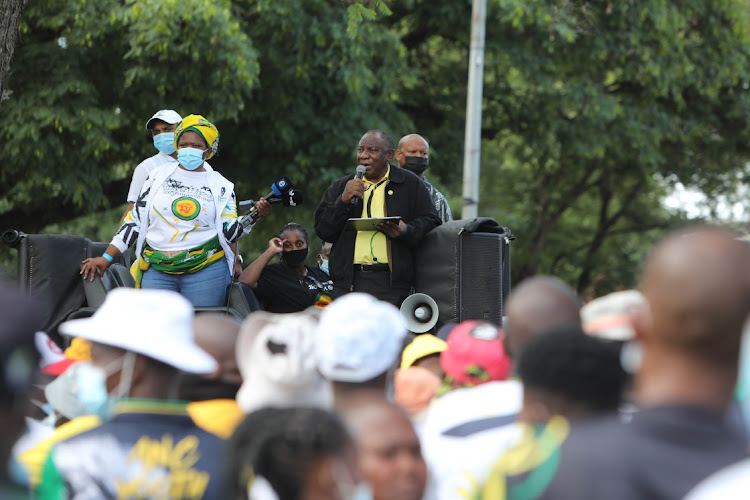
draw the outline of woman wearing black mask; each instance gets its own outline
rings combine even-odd
[[[330,301],[333,284],[328,275],[316,267],[305,266],[305,260],[309,251],[307,232],[303,227],[291,221],[283,227],[277,237],[271,239],[267,250],[246,268],[240,276],[239,281],[253,288],[258,299],[265,310],[276,313],[297,312],[312,306],[325,307]],[[276,255],[280,255],[280,264],[268,264]]]

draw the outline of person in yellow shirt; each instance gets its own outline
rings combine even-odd
[[[364,134],[357,147],[357,165],[366,167],[362,179],[353,174],[340,178],[331,185],[322,198],[315,212],[315,232],[321,239],[332,243],[329,265],[329,273],[334,283],[334,298],[353,291],[368,293],[379,299],[399,306],[409,294],[414,281],[415,251],[425,234],[441,223],[426,187],[418,177],[408,170],[390,167],[394,154],[394,143],[390,135],[380,130],[371,130]],[[378,218],[400,216],[399,222],[388,221],[380,223],[375,231],[356,231],[350,228],[349,218]]]

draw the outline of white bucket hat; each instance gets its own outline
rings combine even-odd
[[[315,350],[320,372],[329,380],[344,382],[362,382],[372,379],[388,370],[398,360],[402,346],[402,340],[407,332],[406,320],[395,306],[364,293],[349,293],[333,301],[323,310],[315,338]]]
[[[158,110],[147,122],[146,125],[146,130],[151,130],[151,126],[153,121],[157,119],[169,124],[177,124],[181,122],[182,118],[180,114],[173,110],[169,109]]]
[[[310,406],[331,408],[333,400],[330,384],[317,370],[313,347],[313,339],[320,310],[310,308],[302,312],[278,314],[261,311],[252,312],[243,322],[236,346],[237,363],[243,378],[243,383],[236,397],[239,406],[247,413],[264,406],[288,407],[293,406]]]
[[[214,358],[198,346],[194,340],[191,324],[194,314],[192,304],[178,293],[165,290],[121,288],[114,289],[108,293],[105,300],[92,317],[67,321],[61,324],[59,330],[65,334],[134,352],[162,362],[186,372],[201,374],[210,373],[217,369],[217,364]]]

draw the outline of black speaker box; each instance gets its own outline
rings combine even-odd
[[[472,319],[485,320],[501,326],[506,297],[510,292],[510,241],[514,238],[509,228],[500,225],[492,218],[478,218],[451,221],[435,228],[426,235],[417,252],[417,264],[415,280],[415,290],[430,296],[437,302],[440,314],[436,330],[444,324]]]

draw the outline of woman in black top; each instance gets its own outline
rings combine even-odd
[[[308,239],[306,230],[298,224],[292,222],[285,225],[276,237],[271,239],[267,250],[262,254],[243,271],[238,280],[254,289],[255,294],[265,310],[276,313],[297,312],[314,305],[324,308],[331,300],[332,282],[327,274],[318,268],[306,266],[305,261],[308,254]],[[280,255],[280,263],[268,264],[276,255]]]

